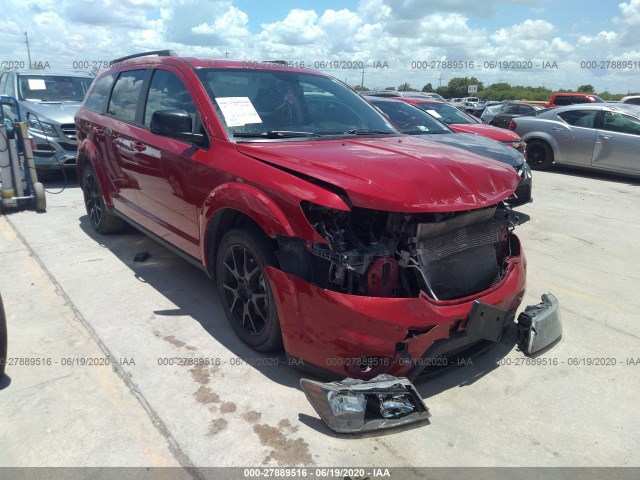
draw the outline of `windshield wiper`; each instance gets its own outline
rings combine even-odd
[[[351,129],[344,132],[342,133],[345,134],[361,135],[380,134],[393,134],[396,132],[382,131],[366,129]]]
[[[233,134],[234,137],[253,138],[267,138],[271,139],[284,138],[307,137],[311,136],[316,137],[323,137],[320,134],[312,132],[297,131],[275,130],[270,131],[262,132],[259,133],[239,132]]]

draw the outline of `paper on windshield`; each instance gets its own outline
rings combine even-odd
[[[28,79],[28,83],[30,91],[31,90],[46,90],[46,86],[45,81],[44,79]]]
[[[240,126],[253,123],[262,123],[262,121],[248,97],[223,97],[215,99],[220,108],[225,119],[227,126],[231,127]]]
[[[436,118],[442,118],[440,114],[437,111],[433,110],[427,110],[425,111]]]

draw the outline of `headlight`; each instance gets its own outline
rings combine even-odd
[[[58,137],[58,134],[55,128],[52,124],[46,122],[40,121],[33,115],[28,115],[28,125],[31,130],[38,133],[46,135],[50,137]]]
[[[307,398],[324,422],[334,431],[342,433],[354,433],[394,427],[419,422],[427,422],[430,414],[414,386],[405,378],[398,378],[388,375],[380,375],[369,381],[346,379],[341,382],[323,383],[301,378],[300,383]]]

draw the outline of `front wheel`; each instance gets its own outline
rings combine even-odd
[[[544,170],[550,168],[554,160],[553,150],[551,149],[550,145],[543,141],[537,140],[532,140],[527,142],[526,147],[527,157],[527,161],[532,168],[538,170]]]
[[[259,228],[250,226],[230,230],[222,239],[217,253],[216,276],[219,291],[225,313],[233,329],[243,342],[260,352],[269,352],[283,348],[278,314],[269,282],[264,270],[268,266],[277,266],[277,260],[267,238]]]

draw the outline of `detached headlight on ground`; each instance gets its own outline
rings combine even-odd
[[[355,433],[395,427],[418,422],[426,422],[430,415],[429,411],[416,390],[409,380],[388,375],[380,375],[368,381],[348,378],[340,382],[324,383],[301,378],[300,384],[307,398],[324,422],[333,430],[340,433]]]
[[[517,343],[521,351],[528,355],[532,355],[537,353],[557,342],[562,336],[563,329],[560,318],[559,303],[556,297],[550,293],[543,294],[541,298],[542,302],[536,305],[527,306],[523,312],[519,315],[517,322],[518,326]]]

